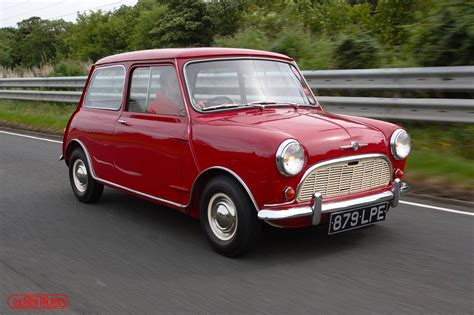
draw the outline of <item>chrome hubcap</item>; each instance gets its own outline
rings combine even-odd
[[[88,183],[87,169],[83,161],[79,159],[76,159],[73,165],[73,178],[74,184],[77,190],[82,193],[86,191]]]
[[[226,194],[222,193],[218,193],[213,195],[209,202],[208,207],[208,218],[210,226],[215,236],[224,241],[230,240],[235,234],[237,226],[238,221],[236,208],[232,200]]]

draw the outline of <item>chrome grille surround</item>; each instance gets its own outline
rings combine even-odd
[[[339,197],[367,191],[388,186],[391,181],[392,167],[390,160],[384,154],[366,154],[330,160],[315,164],[306,171],[298,185],[296,201],[301,202],[310,202],[315,192],[320,192],[324,198]]]

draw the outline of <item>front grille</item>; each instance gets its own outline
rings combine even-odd
[[[391,167],[385,158],[381,157],[364,157],[358,158],[356,157],[352,160],[325,164],[315,168],[305,177],[300,185],[297,197],[297,201],[301,202],[310,201],[315,192],[319,192],[325,198],[344,196],[383,187],[389,184],[391,177]]]

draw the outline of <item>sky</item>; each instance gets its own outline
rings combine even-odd
[[[44,19],[57,19],[61,18],[72,23],[76,20],[77,12],[85,12],[101,10],[108,11],[118,8],[122,5],[127,5],[131,6],[137,3],[139,0],[0,0],[0,27],[16,27],[16,23],[22,20],[27,19],[33,16],[38,16]]]

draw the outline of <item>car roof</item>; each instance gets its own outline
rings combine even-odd
[[[157,59],[192,58],[233,57],[233,56],[240,57],[256,57],[284,59],[291,62],[293,59],[287,56],[280,54],[266,51],[234,48],[211,48],[207,47],[205,48],[177,48],[157,49],[145,50],[123,53],[110,56],[103,58],[96,62],[96,65],[120,62],[132,61],[149,60]]]

